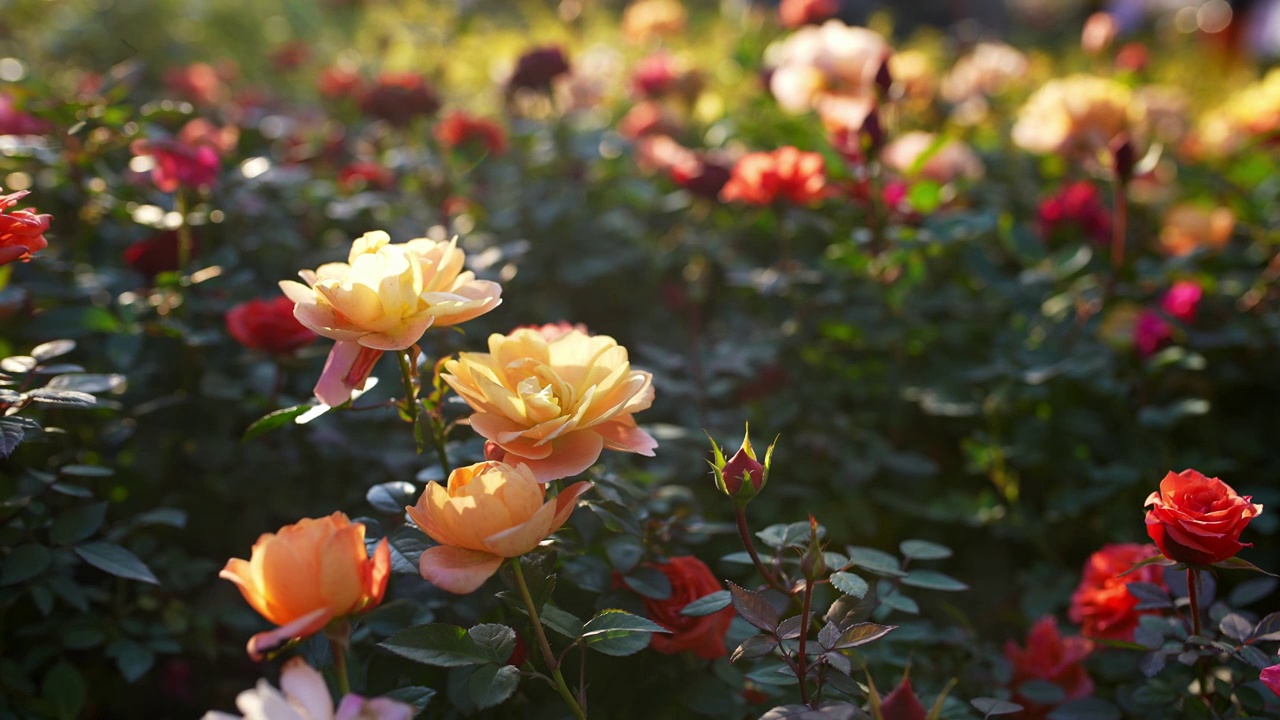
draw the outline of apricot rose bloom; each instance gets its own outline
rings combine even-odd
[[[294,657],[285,663],[281,672],[278,690],[263,678],[253,689],[243,691],[236,697],[236,706],[243,716],[214,711],[205,714],[201,720],[412,720],[417,710],[411,706],[388,698],[369,699],[355,694],[344,695],[336,709],[323,675],[310,666],[301,657]]]
[[[458,359],[445,362],[443,379],[477,412],[469,417],[472,429],[495,445],[505,463],[524,463],[540,483],[579,474],[595,463],[604,448],[652,456],[658,442],[637,426],[632,414],[648,408],[654,399],[651,374],[630,368],[627,350],[607,335],[592,336],[575,328],[554,336],[532,329],[518,329],[505,336],[497,334],[489,336],[489,353],[461,353]]]
[[[944,184],[961,177],[972,179],[980,177],[984,170],[981,160],[964,142],[956,139],[944,139],[940,141],[935,134],[919,131],[911,131],[900,136],[888,144],[881,152],[880,159],[887,166],[905,175],[917,175]]]
[[[441,545],[423,551],[420,561],[421,576],[444,590],[458,594],[472,593],[495,573],[506,558],[515,558],[532,551],[549,535],[560,529],[576,507],[578,498],[593,485],[586,481],[575,483],[544,503],[545,488],[525,464],[511,465],[503,462],[487,461],[453,470],[445,486],[433,481],[427,485],[415,506],[406,508],[408,515],[423,532]]]
[[[247,646],[249,656],[258,661],[267,652],[293,639],[308,636],[320,631],[332,620],[373,608],[382,601],[390,573],[390,551],[388,542],[384,537],[370,558],[364,542],[365,525],[351,522],[344,513],[337,512],[327,517],[301,520],[276,532],[261,535],[253,547],[250,560],[231,558],[218,576],[236,584],[246,601],[263,617],[279,627],[253,636]]]
[[[1058,154],[1078,159],[1087,158],[1106,148],[1119,136],[1127,134],[1131,137],[1137,135],[1138,121],[1144,114],[1142,106],[1126,86],[1112,79],[1087,75],[1074,75],[1063,78],[1050,80],[1033,94],[1022,107],[1012,131],[1012,139],[1018,146],[1037,154]]]
[[[835,125],[858,126],[860,122],[849,122],[847,108],[851,103],[867,110],[875,103],[877,78],[893,50],[882,35],[864,27],[848,26],[835,18],[819,26],[809,26],[801,28],[766,50],[765,63],[774,69],[770,78],[770,88],[779,105],[786,111],[795,114],[816,110],[824,119]]]
[[[1195,470],[1189,469],[1179,473],[1169,472],[1160,484],[1160,489],[1149,496],[1143,505],[1149,508],[1145,520],[1148,534],[1168,559],[1193,565],[1209,565],[1229,559],[1251,543],[1239,543],[1239,537],[1250,521],[1262,512],[1263,505],[1251,503],[1251,496],[1242,496],[1220,479],[1207,477]]]
[[[1225,206],[1206,207],[1193,203],[1182,203],[1170,208],[1164,216],[1159,238],[1159,244],[1162,251],[1171,256],[1182,256],[1201,248],[1211,251],[1220,250],[1229,244],[1235,227],[1236,219],[1231,209]]]
[[[336,341],[315,390],[316,397],[329,406],[339,405],[349,400],[353,389],[362,388],[381,352],[403,350],[415,344],[429,327],[459,324],[490,311],[501,302],[501,286],[491,281],[477,280],[471,272],[463,270],[465,256],[453,240],[447,243],[422,238],[392,245],[386,232],[372,231],[354,241],[347,263],[326,263],[314,271],[304,270],[299,273],[307,284],[283,280],[279,286],[295,305],[294,316],[312,331]]]

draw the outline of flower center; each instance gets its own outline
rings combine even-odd
[[[561,408],[559,400],[554,393],[550,384],[544,386],[536,376],[530,376],[521,381],[517,387],[517,392],[524,404],[527,417],[535,423],[542,423],[560,416]]]

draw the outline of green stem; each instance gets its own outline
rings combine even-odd
[[[410,366],[409,351],[405,350],[396,353],[397,358],[406,395],[402,409],[406,422],[416,422],[416,405],[417,388],[413,380],[413,370]]]
[[[544,659],[553,676],[557,690],[577,720],[586,720],[586,715],[569,689],[555,656],[552,651],[538,614],[537,609],[522,573],[519,558],[510,558],[510,566],[533,627],[534,632]]]
[[[179,188],[175,196],[175,209],[181,218],[177,227],[178,247],[178,270],[180,274],[186,272],[188,265],[191,261],[194,245],[187,219],[187,208],[186,197],[183,189]]]
[[[340,633],[327,633],[329,639],[331,652],[333,656],[339,691],[344,696],[350,693],[350,683],[348,673],[346,657],[346,649],[349,642],[349,637],[345,631]]]

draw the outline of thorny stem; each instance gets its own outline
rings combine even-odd
[[[511,558],[509,563],[517,586],[530,618],[543,657],[553,676],[557,690],[577,720],[586,720],[586,716],[568,687],[556,658],[551,648],[540,620],[537,609],[522,573],[519,558]]]
[[[797,673],[800,684],[800,691],[802,703],[807,706],[811,704],[807,683],[807,665],[806,648],[809,626],[813,583],[806,579],[803,596],[803,603],[801,619],[801,633],[799,637],[799,643],[797,659],[798,666]]]
[[[738,506],[736,510],[736,518],[738,531],[743,544],[757,570],[763,577],[769,586],[787,595],[791,595],[790,591],[779,581],[774,573],[762,563],[755,549],[746,520],[745,507]]]
[[[1198,572],[1194,569],[1189,567],[1186,572],[1187,576],[1188,596],[1190,604],[1190,613],[1192,617],[1192,635],[1201,635],[1201,619],[1198,594]]]
[[[414,370],[411,366],[410,355],[412,351],[406,350],[396,354],[406,395],[402,409],[406,420],[410,422],[416,422],[417,392],[417,387],[413,379]]]

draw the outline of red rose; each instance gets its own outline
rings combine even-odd
[[[394,185],[396,178],[392,171],[375,162],[365,161],[358,161],[350,164],[340,170],[337,176],[337,183],[344,191],[351,192],[363,189],[388,189]]]
[[[0,195],[0,266],[19,260],[27,263],[33,254],[47,247],[47,242],[43,235],[48,229],[52,216],[48,214],[37,214],[33,208],[16,210],[11,213],[7,211],[30,192],[19,191],[8,195]]]
[[[42,135],[51,129],[48,123],[30,114],[17,110],[13,98],[5,93],[0,93],[0,135]]]
[[[360,95],[362,91],[363,79],[355,70],[338,65],[324,69],[320,73],[317,80],[317,88],[322,95],[328,98],[337,98]]]
[[[223,81],[223,73],[208,63],[199,62],[185,67],[168,69],[164,75],[164,82],[170,90],[184,99],[203,105],[216,105],[226,93]]]
[[[1208,565],[1231,558],[1244,548],[1253,545],[1239,542],[1240,534],[1252,519],[1262,512],[1262,504],[1252,504],[1250,496],[1241,497],[1229,486],[1218,478],[1209,478],[1189,468],[1181,473],[1168,473],[1161,482],[1159,491],[1151,494],[1143,505],[1149,508],[1146,517],[1147,532],[1167,558],[1192,565]]]
[[[779,19],[786,28],[795,28],[811,24],[819,24],[835,15],[840,9],[840,0],[782,0],[779,6]]]
[[[1158,549],[1151,545],[1129,544],[1107,544],[1091,555],[1085,564],[1080,584],[1073,594],[1070,615],[1072,621],[1082,625],[1082,635],[1090,638],[1132,641],[1141,615],[1154,611],[1135,611],[1138,601],[1127,589],[1128,584],[1134,582],[1151,583],[1165,588],[1162,568],[1150,564],[1122,577],[1118,577],[1138,563],[1158,554]]]
[[[472,143],[492,155],[502,155],[507,149],[506,136],[501,126],[492,120],[474,117],[459,111],[453,111],[437,124],[433,131],[434,136],[441,145],[447,148],[456,148]]]
[[[672,595],[664,600],[644,599],[646,612],[650,619],[671,631],[671,634],[653,633],[650,646],[659,653],[674,654],[687,650],[704,659],[715,659],[729,654],[723,640],[734,615],[731,606],[712,614],[700,617],[683,616],[680,612],[690,602],[724,589],[705,563],[693,556],[671,557],[667,563],[649,565],[661,571],[668,579],[672,587]]]
[[[732,170],[731,178],[721,191],[721,199],[727,202],[738,201],[753,205],[768,205],[781,198],[796,204],[810,204],[826,195],[825,163],[821,154],[802,151],[787,145],[772,152],[749,153],[740,159]]]
[[[1280,664],[1261,670],[1260,675],[1261,682],[1276,695],[1280,696]]]
[[[647,136],[656,135],[669,136],[679,132],[678,122],[658,103],[653,101],[642,101],[633,106],[619,121],[617,130],[619,135],[625,139],[634,140]]]
[[[1046,239],[1051,239],[1060,234],[1070,236],[1082,232],[1098,245],[1107,245],[1111,238],[1111,215],[1103,201],[1100,190],[1093,184],[1086,181],[1079,181],[1062,188],[1058,193],[1043,200],[1038,209],[1041,234]]]
[[[1064,701],[1087,697],[1093,692],[1094,684],[1082,663],[1092,650],[1092,642],[1082,637],[1063,637],[1059,634],[1055,617],[1047,616],[1037,621],[1029,631],[1025,649],[1010,641],[1006,643],[1005,654],[1013,669],[1010,687],[1014,691],[1013,700],[1026,708],[1020,717],[1029,720],[1038,720],[1046,716],[1053,708],[1032,702],[1018,693],[1018,688],[1024,683],[1031,681],[1045,681],[1060,686],[1065,693]]]
[[[179,239],[176,231],[168,230],[146,239],[134,243],[124,250],[124,261],[137,271],[150,279],[163,272],[179,270]],[[198,244],[193,237],[191,251],[193,258],[198,250]]]
[[[549,88],[554,79],[569,72],[570,68],[568,60],[560,48],[552,46],[533,48],[519,58],[507,84],[508,92],[523,88],[538,90],[544,90]]]
[[[152,160],[151,179],[161,192],[172,192],[180,188],[207,188],[212,186],[216,180],[220,167],[219,153],[215,147],[204,142],[192,146],[176,140],[138,140],[132,144],[131,149],[135,156],[149,156]]]
[[[928,712],[914,692],[908,677],[904,677],[900,684],[880,701],[880,720],[927,720]]]
[[[228,311],[225,319],[228,332],[238,342],[247,348],[274,354],[287,354],[315,339],[317,335],[296,320],[293,313],[294,303],[285,296],[268,299],[251,300],[237,305]]]
[[[375,85],[362,96],[360,103],[362,112],[372,117],[383,120],[396,127],[405,127],[416,117],[433,115],[439,110],[440,102],[435,90],[422,76],[411,73],[382,73],[376,80]]]

